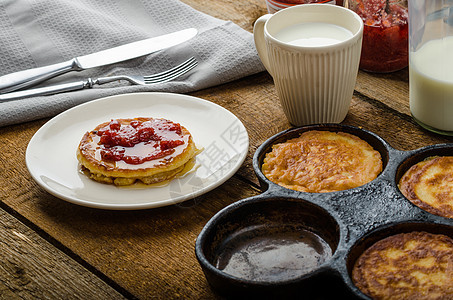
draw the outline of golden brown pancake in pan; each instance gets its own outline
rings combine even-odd
[[[422,232],[412,232],[393,235],[377,242],[365,251],[356,262],[352,272],[352,278],[355,285],[365,294],[374,299],[453,299],[453,239],[445,235]]]
[[[287,188],[299,191],[317,193],[331,192],[349,189],[360,186],[369,182],[376,178],[382,170],[382,161],[380,153],[372,148],[368,143],[358,137],[348,133],[312,130],[303,133],[298,137],[272,146],[272,151],[266,154],[262,167],[263,174],[271,181]]]
[[[77,150],[77,157],[83,169],[87,171],[90,178],[99,182],[124,186],[133,184],[138,181],[149,184],[170,180],[182,172],[198,152],[190,132],[184,127],[179,124],[165,119],[149,118],[131,118],[127,119],[118,119],[103,123],[84,135]]]
[[[435,157],[430,157],[414,165],[404,174],[399,183],[399,188],[406,198],[419,207],[433,214],[449,218],[453,218],[453,156],[439,156]]]

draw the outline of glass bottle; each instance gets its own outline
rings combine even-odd
[[[410,29],[409,48],[409,100],[411,112],[414,118],[420,125],[429,130],[442,134],[453,136],[453,0],[409,0]]]

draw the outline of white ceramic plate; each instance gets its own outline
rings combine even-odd
[[[213,189],[222,184],[236,172],[243,162],[248,152],[249,139],[246,129],[237,117],[227,110],[209,101],[186,95],[166,93],[138,93],[107,97],[80,105],[66,111],[53,118],[38,130],[29,142],[26,153],[26,165],[33,179],[43,188],[55,196],[70,202],[89,207],[122,210],[151,208],[175,204],[196,197]],[[99,183],[90,179],[81,172],[75,152],[84,133],[93,129],[99,124],[115,118],[132,118],[134,117],[146,117],[165,118],[181,124],[190,131],[197,146],[204,149],[196,158],[197,169],[181,178],[175,179],[165,186],[144,188],[120,187]]]

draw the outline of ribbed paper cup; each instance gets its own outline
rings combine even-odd
[[[254,30],[255,42],[261,59],[274,80],[275,86],[284,111],[290,123],[297,126],[320,123],[338,123],[344,120],[348,112],[357,77],[361,49],[363,30],[363,22],[357,14],[340,6],[320,4],[306,4],[285,9],[272,15],[266,15],[257,20]],[[352,37],[337,43],[325,46],[300,46],[288,44],[275,38],[276,33],[287,27],[306,22],[312,22],[327,23],[340,26],[351,31]]]
[[[274,83],[285,114],[291,123],[298,126],[319,123],[338,123],[344,120],[348,112],[356,80],[358,68],[358,59],[360,53],[361,39],[356,42],[342,49],[338,49],[316,53],[304,53],[288,51],[277,46],[269,45],[273,58],[271,64],[274,71]]]

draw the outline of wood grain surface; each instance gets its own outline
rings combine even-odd
[[[238,172],[223,185],[204,195],[180,204],[161,208],[139,211],[108,211],[81,207],[57,199],[40,188],[30,177],[25,164],[25,151],[30,138],[48,120],[43,120],[0,128],[0,193],[1,197],[0,216],[0,299],[31,299],[36,298],[65,299],[113,299],[128,298],[151,299],[210,299],[216,297],[210,289],[197,262],[194,252],[194,245],[198,234],[209,219],[222,208],[234,202],[260,193],[257,180],[252,167],[252,156],[258,146],[271,136],[290,127],[283,113],[271,78],[266,71],[240,80],[190,94],[219,104],[232,112],[244,123],[250,138],[250,147],[247,159]],[[397,149],[408,150],[438,143],[452,142],[452,139],[427,132],[415,124],[410,115],[408,103],[408,71],[406,69],[392,74],[375,74],[360,72],[349,113],[343,123],[362,127],[379,135]],[[246,30],[252,31],[254,20],[267,12],[264,0],[215,0],[183,0],[188,4],[199,10],[218,18],[235,22]]]
[[[114,289],[78,263],[41,237],[35,232],[23,224],[2,209],[0,209],[0,255],[2,263],[0,265],[0,299],[109,299],[124,299],[124,297]]]

